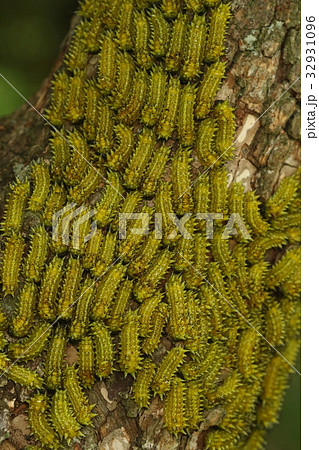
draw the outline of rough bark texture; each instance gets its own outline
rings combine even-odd
[[[231,178],[243,182],[247,189],[255,189],[264,198],[268,198],[282,178],[292,173],[300,163],[300,81],[296,81],[300,75],[299,54],[299,2],[292,0],[279,1],[273,0],[234,0],[232,4],[233,14],[228,37],[228,53],[229,65],[226,78],[217,99],[229,99],[231,105],[235,107],[238,127],[236,137],[236,156],[229,166]],[[149,449],[153,448],[165,450],[182,449],[202,449],[205,433],[210,426],[218,424],[223,416],[223,410],[217,408],[210,411],[200,429],[191,436],[175,438],[162,428],[163,405],[157,397],[153,399],[150,408],[140,413],[129,395],[133,380],[117,373],[106,382],[97,382],[90,394],[91,402],[96,403],[98,416],[94,419],[95,429],[88,428],[82,441],[71,448],[82,449]],[[9,117],[0,120],[0,149],[2,157],[0,164],[0,210],[7,194],[9,182],[34,158],[49,158],[49,126],[29,105],[25,105]],[[4,432],[11,430],[11,437],[0,445],[0,449],[21,449],[27,446],[26,437],[29,433],[25,414],[27,394],[23,389],[9,381],[3,391],[0,425]],[[74,25],[73,21],[68,37],[63,44],[61,52],[49,78],[45,80],[31,103],[42,113],[48,103],[51,77],[61,64]],[[70,346],[67,357],[74,361],[76,349]],[[293,82],[292,87],[282,96]],[[4,378],[0,382],[3,386]]]

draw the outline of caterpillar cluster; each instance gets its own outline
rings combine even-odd
[[[45,116],[57,128],[50,141],[53,154],[49,165],[44,161],[33,163],[27,177],[12,184],[2,220],[1,290],[4,298],[13,297],[16,305],[12,315],[0,307],[0,329],[10,333],[10,343],[1,338],[0,369],[9,378],[35,392],[29,402],[30,425],[36,439],[46,448],[60,448],[75,437],[81,437],[81,426],[94,423],[94,405],[90,405],[85,391],[100,379],[108,379],[115,370],[134,379],[133,396],[139,408],[147,408],[156,394],[164,401],[164,424],[171,434],[190,433],[199,428],[205,411],[218,405],[227,412],[221,423],[207,434],[205,448],[262,448],[264,431],[276,422],[287,377],[285,364],[239,314],[243,316],[292,362],[298,349],[299,335],[300,255],[298,233],[299,218],[297,205],[300,188],[299,172],[284,180],[272,198],[262,207],[255,193],[245,191],[239,183],[227,188],[227,171],[223,164],[232,157],[235,115],[227,101],[215,104],[215,97],[226,69],[224,40],[230,15],[230,5],[211,0],[177,1],[112,1],[86,0],[80,3],[79,18],[64,65],[52,82],[51,101]],[[52,231],[52,217],[65,207],[64,218],[82,205],[94,207],[97,232],[87,243],[83,238],[90,233],[91,218],[82,225],[79,249],[66,244],[63,232],[54,241]],[[146,211],[150,216],[149,234],[135,234],[133,230],[141,225],[135,215],[130,221],[125,239],[119,239],[118,232],[121,222],[118,213],[132,214]],[[239,214],[250,234],[251,241],[234,232],[224,240],[224,229],[232,212]],[[189,237],[178,234],[171,217],[174,212],[178,221],[185,214],[203,214],[184,223]],[[64,358],[68,342],[77,347],[79,355],[77,364],[66,368]],[[218,213],[212,239],[207,238],[204,218],[209,212]],[[36,215],[41,224],[28,234],[24,227],[27,213]],[[44,370],[41,375],[28,369],[28,361],[44,358]],[[93,53],[98,61],[96,73],[88,75],[87,63]],[[193,176],[193,164],[199,160],[202,169],[211,168],[198,179]],[[268,256],[271,251],[281,252],[275,265]],[[161,213],[162,235],[158,234],[155,222]],[[170,342],[170,349],[163,351],[163,337]],[[71,231],[74,218],[68,223]]]

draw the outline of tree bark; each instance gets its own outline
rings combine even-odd
[[[300,80],[299,42],[300,3],[295,0],[278,1],[274,0],[233,0],[232,5],[233,14],[228,35],[228,66],[227,75],[217,99],[227,99],[234,108],[238,126],[236,135],[235,156],[229,165],[229,171],[232,180],[243,182],[247,190],[255,189],[264,200],[271,195],[280,180],[295,171],[300,162]],[[80,444],[71,448],[84,449],[150,449],[154,448],[163,450],[182,449],[190,450],[203,448],[205,433],[210,426],[218,424],[223,416],[223,409],[217,408],[209,411],[199,430],[190,436],[172,437],[163,427],[163,406],[158,397],[154,398],[149,409],[140,412],[129,396],[132,386],[132,378],[117,373],[105,382],[97,382],[90,393],[90,400],[97,405],[97,416],[94,420],[95,429],[84,429],[85,435]],[[34,158],[50,158],[49,136],[50,129],[41,116],[27,104],[8,117],[0,120],[0,149],[2,157],[0,164],[0,208],[2,209],[8,190],[8,185]],[[43,113],[49,101],[50,84],[52,77],[59,67],[69,43],[72,30],[78,19],[74,19],[51,74],[43,83],[38,92],[30,101],[39,112]],[[25,437],[17,432],[11,421],[11,436],[0,448],[25,448]],[[25,409],[25,396],[22,389],[16,389],[15,394],[9,398],[16,400],[11,414],[11,419],[18,415],[17,410]],[[76,350],[69,347],[70,355]]]

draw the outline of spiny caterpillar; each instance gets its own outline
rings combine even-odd
[[[61,388],[62,384],[62,377],[63,365],[67,340],[66,330],[60,327],[56,328],[54,336],[51,339],[48,350],[45,363],[45,381],[48,388],[53,390]]]
[[[68,262],[64,276],[64,280],[61,292],[57,302],[57,314],[64,319],[69,319],[72,315],[72,310],[71,306],[76,299],[79,287],[83,269],[82,268],[79,259],[71,257]]]
[[[191,184],[190,168],[191,156],[189,151],[183,149],[179,149],[174,155],[172,159],[172,179],[173,193],[175,208],[176,213],[182,215],[186,213],[190,213],[193,208],[193,204]]]
[[[167,50],[169,39],[169,26],[162,13],[158,8],[154,7],[149,11],[149,17],[151,30],[150,50],[154,56],[159,58],[165,56]]]
[[[197,119],[203,119],[207,117],[211,111],[213,106],[215,96],[217,92],[222,79],[223,79],[226,67],[226,63],[218,61],[210,66],[208,68],[201,82],[198,90],[197,99],[197,105],[195,111],[195,115]]]
[[[15,359],[19,358],[20,361],[34,359],[35,357],[40,355],[45,348],[47,344],[47,342],[51,335],[52,329],[47,322],[43,322],[37,324],[32,330],[31,334],[23,339],[19,341],[10,343],[8,349],[10,356]],[[14,323],[13,326],[14,329]]]
[[[146,69],[150,68],[152,64],[152,58],[150,54],[149,47],[149,42],[151,34],[150,26],[146,14],[142,11],[134,11],[134,49],[137,65],[142,67]]]
[[[140,408],[144,408],[148,407],[150,399],[150,386],[156,370],[156,366],[150,359],[146,359],[143,364],[142,369],[138,370],[135,382],[133,387],[134,391],[134,399]]]
[[[18,179],[16,183],[11,185],[11,192],[7,201],[5,212],[5,216],[1,229],[5,235],[12,231],[19,232],[21,228],[22,224],[23,216],[27,202],[30,192],[30,183],[27,181],[21,183]]]
[[[104,38],[101,45],[100,59],[99,63],[98,80],[99,86],[103,92],[108,93],[112,91],[115,86],[116,74],[117,48],[115,40],[111,32],[108,32]]]
[[[95,405],[90,405],[86,396],[83,392],[81,387],[77,373],[79,371],[72,366],[65,369],[65,386],[67,393],[68,399],[69,397],[76,418],[79,423],[83,425],[92,425],[91,420],[95,415],[95,414],[91,412]]]
[[[59,447],[59,439],[57,434],[53,428],[50,422],[49,415],[49,401],[46,395],[41,394],[37,392],[29,401],[29,419],[31,428],[34,434],[38,441],[39,441],[48,448],[55,449]]]
[[[202,62],[204,55],[206,39],[206,28],[205,15],[199,15],[195,14],[193,19],[189,26],[189,29],[187,33],[188,37],[187,46],[185,51],[185,55],[183,65],[181,72],[182,77],[188,80],[194,79],[200,72]]]
[[[157,185],[161,180],[161,177],[164,171],[169,155],[171,149],[163,144],[162,146],[155,151],[148,166],[146,175],[141,186],[141,189],[145,197],[152,197],[155,193]]]
[[[57,431],[60,436],[65,438],[68,442],[75,437],[83,435],[80,431],[81,426],[76,420],[68,398],[66,390],[57,390],[53,396],[51,417],[53,426]]]
[[[120,353],[119,362],[121,369],[124,373],[126,377],[127,374],[135,375],[136,370],[140,368],[140,363],[141,359],[140,355],[139,332],[139,322],[137,313],[131,311],[126,315],[126,319],[124,325],[120,334],[120,341],[121,349]]]
[[[84,282],[81,288],[78,292],[78,297],[74,306],[74,310],[70,328],[70,337],[75,340],[79,340],[85,336],[88,330],[89,322],[89,318],[91,311],[95,293],[94,281],[88,277]]]
[[[180,82],[179,78],[175,78],[171,77],[169,81],[167,89],[163,108],[159,120],[157,128],[157,132],[160,138],[168,139],[172,134],[177,124],[179,102],[180,100],[180,90],[181,92]]]
[[[169,332],[170,336],[174,339],[180,339],[184,340],[186,338],[188,322],[186,306],[186,299],[185,286],[180,277],[171,276],[166,285],[166,292],[170,311]]]
[[[56,299],[57,294],[62,276],[63,260],[56,256],[55,256],[48,266],[47,266],[41,286],[39,297],[38,306],[38,311],[39,315],[42,319],[51,321],[55,319],[57,314]]]
[[[165,426],[169,432],[175,435],[182,432],[183,433],[187,423],[186,421],[185,400],[185,385],[183,380],[178,377],[174,377],[171,382],[171,386],[169,391],[166,397],[165,403],[164,414],[164,420]]]
[[[103,323],[99,322],[93,322],[91,325],[91,329],[93,337],[95,348],[96,364],[96,368],[95,372],[98,377],[103,378],[107,378],[113,371],[114,356],[113,345],[111,334],[109,330]]]
[[[147,91],[148,83],[148,73],[144,70],[136,70],[133,79],[133,84],[129,99],[119,110],[117,116],[118,120],[126,125],[133,125],[138,118],[142,109],[144,105]]]
[[[164,357],[160,365],[157,370],[154,378],[152,384],[152,389],[163,398],[164,393],[170,389],[171,382],[176,372],[182,363],[185,357],[186,351],[181,347],[175,347],[167,353]]]
[[[176,72],[180,67],[182,61],[184,46],[185,39],[187,27],[187,19],[185,15],[179,13],[177,20],[174,21],[168,51],[166,55],[165,62],[165,66],[168,71],[172,72]]]
[[[30,251],[27,258],[25,266],[25,274],[26,280],[30,281],[39,282],[41,278],[41,274],[47,257],[48,251],[48,235],[44,227],[39,227],[33,234],[31,238],[31,246]]]
[[[21,262],[24,250],[24,240],[21,235],[13,232],[8,237],[5,243],[5,247],[3,255],[2,268],[2,279],[3,291],[4,295],[14,295],[18,287],[19,277]]]
[[[150,86],[148,91],[147,100],[141,114],[141,120],[145,125],[150,126],[154,126],[157,122],[160,116],[164,103],[167,80],[167,77],[164,70],[160,66],[155,66],[152,71],[150,75]]]
[[[26,283],[23,287],[18,298],[18,302],[15,313],[12,323],[12,329],[14,336],[21,337],[26,335],[32,326],[34,318],[35,312],[36,299],[38,291],[37,286],[33,283]]]
[[[130,157],[134,147],[135,141],[135,136],[132,129],[122,124],[119,124],[114,127],[116,145],[113,151],[109,152],[106,157],[106,163],[109,168],[116,171],[120,170],[127,162]]]
[[[221,3],[217,8],[213,10],[211,16],[210,21],[209,32],[207,38],[205,53],[205,61],[213,61],[223,55],[225,50],[224,43],[225,36],[227,29],[227,24],[229,19],[231,15],[230,10],[230,3],[226,4]]]

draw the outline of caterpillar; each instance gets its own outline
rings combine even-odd
[[[200,177],[195,184],[193,189],[194,205],[194,214],[208,214],[210,207],[210,197],[211,197],[209,181],[209,174],[206,173]],[[198,220],[198,227],[200,231],[204,231],[206,228],[206,223],[202,220]]]
[[[169,29],[168,24],[164,17],[163,13],[157,7],[153,7],[149,12],[148,18],[149,18],[151,30],[150,49],[151,52],[155,57],[160,58],[165,56],[168,48],[169,38]]]
[[[163,241],[164,245],[168,245],[172,241],[169,239],[175,229],[175,227],[169,216],[169,215],[174,213],[173,209],[172,198],[172,189],[171,184],[163,182],[160,185],[155,197],[155,204],[157,213],[160,214],[163,233]],[[159,237],[156,235],[157,239]],[[157,231],[155,227],[156,233]]]
[[[231,158],[232,152],[232,145],[234,140],[235,124],[235,116],[233,113],[233,108],[230,107],[227,100],[214,107],[213,112],[213,117],[216,122],[216,132],[212,144],[212,150],[220,156],[218,157],[224,161]]]
[[[281,258],[278,263],[273,266],[268,273],[266,283],[269,288],[273,289],[278,286],[282,283],[293,274],[296,269],[300,266],[301,262],[301,251],[299,247],[287,251]]]
[[[92,19],[87,25],[87,29],[85,32],[84,39],[83,39],[89,52],[96,52],[99,50],[100,40],[102,32],[102,16],[98,8],[97,8],[93,15],[92,14]]]
[[[275,217],[280,215],[284,213],[295,198],[298,189],[300,185],[299,175],[301,171],[297,171],[295,174],[282,180],[277,189],[275,193],[266,203],[266,215],[269,217]]]
[[[104,237],[103,233],[101,229],[97,229],[96,232],[92,238],[87,242],[85,253],[82,258],[82,264],[84,269],[92,269],[96,266],[98,258],[100,257],[100,251]]]
[[[234,439],[232,435],[229,431],[222,429],[218,429],[211,431],[206,435],[205,440],[205,449],[210,450],[217,448],[221,449],[222,448],[231,448],[231,447],[234,443]]]
[[[100,226],[105,226],[110,223],[120,202],[122,196],[121,191],[122,191],[120,183],[119,175],[113,172],[109,172],[107,180],[107,185],[103,192],[103,195],[101,199],[97,204],[95,209],[96,209],[95,219]]]
[[[51,413],[51,418],[53,426],[57,432],[60,437],[66,439],[68,443],[75,437],[79,437],[83,435],[80,431],[80,424],[76,420],[68,398],[66,390],[57,390],[53,396],[52,400]]]
[[[186,84],[183,88],[181,92],[180,105],[178,119],[178,135],[181,145],[185,147],[190,147],[194,143],[195,139],[195,133],[194,112],[196,97],[196,87],[190,84]]]
[[[245,450],[261,450],[265,448],[265,437],[267,432],[266,430],[257,428],[258,429],[253,430],[250,435],[248,439],[243,443]]]
[[[142,183],[141,188],[143,195],[147,198],[153,197],[155,193],[159,181],[160,181],[166,166],[169,156],[171,148],[167,146],[163,145],[160,148],[156,149],[147,168],[147,173]]]
[[[258,344],[258,336],[256,332],[252,327],[243,331],[239,341],[238,350],[238,366],[240,371],[244,378],[251,378],[254,374],[256,368],[255,363],[256,348]]]
[[[69,186],[73,186],[77,184],[83,177],[87,169],[88,162],[89,156],[89,147],[86,141],[82,135],[78,131],[74,131],[69,133],[67,137],[68,141],[72,148],[71,157],[69,162],[65,169],[63,181]]]
[[[165,285],[165,290],[170,311],[170,318],[168,326],[170,336],[174,339],[179,339],[184,340],[189,336],[187,331],[188,327],[188,322],[186,304],[186,300],[185,285],[182,281],[180,276],[171,275],[169,279]]]
[[[130,229],[129,231],[126,238],[121,241],[119,245],[119,252],[124,263],[127,263],[135,259],[135,255],[136,255],[139,248],[142,243],[143,238],[143,234],[134,234]],[[136,220],[142,224],[140,225],[144,226],[141,218]],[[147,230],[147,228],[143,227],[142,232],[144,229],[144,235]],[[142,213],[143,215],[143,211],[142,209]]]
[[[152,155],[154,147],[156,142],[154,133],[150,129],[145,128],[140,135],[138,141],[137,145],[129,162],[125,170],[123,180],[126,187],[130,189],[137,189],[140,183],[141,178],[142,178],[147,165]]]
[[[228,210],[227,206],[228,202],[227,183],[227,172],[223,168],[215,170],[211,170],[209,174],[210,181],[211,201],[211,205],[210,210],[214,212],[214,213],[218,213],[227,214]]]
[[[99,258],[96,264],[91,270],[94,277],[98,278],[102,276],[107,270],[111,264],[114,260],[114,256],[116,247],[117,238],[116,234],[109,231],[104,238],[104,241],[102,242],[100,251]]]
[[[30,195],[30,183],[27,181],[22,183],[18,180],[10,186],[11,192],[7,201],[5,209],[4,220],[1,225],[1,230],[3,231],[4,235],[8,235],[11,231],[19,232],[22,226],[23,216],[29,195]]]
[[[0,354],[0,364],[1,370],[4,370],[4,375],[9,379],[16,383],[29,389],[41,389],[43,384],[43,379],[35,372],[21,366],[16,363],[11,363],[11,361],[3,358],[2,354]]]
[[[205,53],[205,61],[208,62],[214,61],[223,55],[225,51],[225,44],[224,46],[225,37],[229,20],[231,16],[230,7],[230,3],[226,4],[221,3],[217,8],[213,10],[211,15],[210,22],[209,30],[207,38]]]
[[[252,229],[254,234],[259,235],[265,235],[269,229],[269,225],[262,217],[260,213],[259,207],[259,203],[256,196],[253,192],[247,192],[245,196],[244,203],[244,216],[249,227]]]
[[[31,175],[34,187],[33,191],[28,204],[28,209],[34,212],[37,212],[42,210],[50,188],[50,176],[49,169],[47,165],[43,163],[34,164],[32,168]]]
[[[209,396],[209,401],[213,402],[217,402],[223,399],[227,399],[228,402],[232,400],[236,396],[238,389],[242,383],[242,379],[240,374],[237,369],[232,371],[232,372],[226,379],[216,390],[216,392]]]
[[[236,307],[236,309],[246,318],[250,317],[249,316],[249,312],[247,303],[244,299],[242,295],[240,287],[238,285],[237,281],[231,280],[229,280],[228,288],[228,292],[230,299],[231,297],[232,305]],[[240,316],[239,320],[242,321],[242,319]]]
[[[78,292],[83,270],[81,263],[79,259],[70,257],[67,265],[61,292],[58,298],[57,305],[57,315],[66,320],[70,319],[72,315],[73,310],[72,305],[75,301]]]
[[[72,222],[72,230],[70,239],[72,243],[70,248],[70,252],[76,256],[83,255],[86,249],[86,241],[95,233],[92,217],[96,211],[88,211],[87,207],[82,205],[78,210],[77,219]],[[74,218],[71,216],[72,220]]]
[[[281,289],[285,296],[289,298],[295,298],[299,296],[301,291],[301,267],[300,262],[295,269],[288,278],[285,283],[281,284]]]
[[[79,342],[79,366],[78,373],[80,380],[81,384],[86,388],[90,387],[94,384],[95,362],[94,350],[93,341],[91,336],[86,336]]]
[[[110,306],[113,298],[125,274],[126,270],[126,266],[120,264],[116,264],[102,277],[99,283],[96,294],[94,307],[91,312],[91,316],[93,320],[105,319],[108,315]]]
[[[63,128],[59,131],[54,132],[52,137],[50,140],[53,156],[53,163],[51,168],[51,172],[54,178],[60,181],[63,177],[63,173],[66,167],[70,161],[71,154],[70,153],[70,149],[67,140],[65,131]]]
[[[78,370],[73,366],[66,368],[65,373],[65,378],[64,383],[68,398],[72,406],[76,420],[83,425],[92,425],[91,419],[97,414],[92,413],[92,409],[96,406],[94,405],[90,405],[88,399],[84,393],[80,384],[78,374]]]
[[[119,289],[118,295],[116,297],[111,309],[110,316],[108,323],[110,330],[115,331],[119,331],[123,324],[125,312],[132,292],[133,284],[133,280],[124,280]]]
[[[228,202],[229,213],[237,213],[241,216],[239,217],[244,217],[244,189],[242,185],[238,183],[233,183],[229,189]]]
[[[2,277],[3,291],[4,295],[14,295],[17,289],[19,281],[19,276],[21,263],[24,250],[24,240],[21,235],[13,231],[7,238],[5,244],[2,263]]]
[[[56,327],[54,334],[50,341],[48,351],[46,356],[45,365],[45,381],[48,388],[53,390],[61,388],[62,384],[62,374],[64,363],[64,359],[67,342],[67,337],[66,330],[61,327]]]
[[[172,174],[173,200],[175,205],[175,209],[177,214],[181,215],[192,212],[193,208],[193,204],[191,184],[191,150],[180,149],[173,155],[172,162],[172,168],[171,166]]]
[[[162,294],[156,293],[153,296],[145,300],[142,304],[139,309],[139,335],[142,337],[146,337],[151,333],[152,327],[152,316],[154,311],[158,306],[162,299]]]
[[[193,251],[193,259],[192,266],[190,266],[189,262],[185,261],[188,265],[188,269],[184,272],[183,277],[187,287],[190,289],[192,289],[199,286],[202,282],[206,273],[207,264],[208,260],[208,246],[209,244],[206,235],[199,233],[197,233],[194,238]]]
[[[104,20],[105,24],[111,29],[115,29],[118,24],[120,10],[121,4],[121,0],[116,0],[110,4],[108,3],[106,8]]]
[[[23,361],[31,360],[40,355],[45,348],[50,337],[52,332],[52,328],[46,322],[42,322],[33,327],[30,335],[23,339],[9,344],[8,352],[13,359],[19,359]]]
[[[141,115],[141,122],[150,127],[154,126],[158,121],[162,111],[164,103],[167,81],[167,77],[164,70],[159,66],[155,66],[152,70],[150,74],[150,79],[148,92],[145,105],[142,110]]]
[[[232,254],[229,248],[229,239],[222,239],[222,232],[217,230],[214,234],[211,245],[211,251],[213,256],[215,260],[219,262],[222,269],[225,273],[229,275],[234,273],[236,269],[236,262],[232,255]]]
[[[121,331],[120,336],[120,349],[119,364],[121,369],[124,373],[126,378],[129,373],[135,378],[136,371],[140,368],[141,358],[140,352],[139,333],[139,319],[136,311],[129,311],[125,318],[124,325]]]
[[[281,345],[284,343],[285,331],[285,321],[284,316],[279,304],[275,303],[266,313],[266,339],[274,346]]]
[[[200,309],[200,304],[198,300],[195,296],[192,291],[186,291],[186,307],[188,328],[187,333],[188,335],[185,341],[185,348],[191,352],[195,357],[198,357],[202,351],[203,341],[203,330],[201,312],[202,314],[202,309]]]
[[[226,285],[223,274],[222,269],[219,263],[217,262],[213,262],[209,264],[208,270],[207,272],[208,280],[213,287],[217,290],[217,295],[220,295],[221,297],[228,298],[228,295]]]
[[[211,118],[207,118],[200,123],[197,135],[195,150],[198,157],[204,166],[210,167],[214,164],[220,165],[221,162],[218,159],[218,155],[212,151],[212,143],[214,138],[217,131],[216,121]]]
[[[85,87],[85,116],[83,124],[83,128],[84,134],[88,141],[94,141],[96,134],[96,128],[98,124],[98,103],[99,93],[96,86],[92,81],[88,81]]]
[[[142,350],[145,354],[149,355],[153,353],[158,346],[160,341],[163,330],[168,318],[169,313],[167,303],[160,303],[153,313],[151,320],[153,326],[149,335],[145,339],[142,344]]]
[[[207,117],[211,111],[214,103],[214,99],[219,88],[221,81],[224,77],[226,67],[226,63],[218,61],[217,62],[208,67],[206,72],[203,77],[202,81],[200,83],[197,95],[197,104],[195,110],[195,117],[198,119],[203,119]]]
[[[110,152],[106,155],[106,166],[112,170],[118,171],[123,168],[130,158],[135,145],[135,136],[132,129],[122,124],[119,124],[114,127],[114,131],[116,136],[116,140],[117,144],[114,150]]]
[[[174,377],[172,380],[170,389],[165,399],[164,416],[164,420],[165,426],[169,432],[176,436],[179,433],[184,433],[187,425],[187,421],[185,411],[185,390],[184,381],[178,377]]]
[[[182,272],[184,270],[189,268],[193,261],[193,254],[194,242],[193,235],[196,229],[195,220],[191,217],[185,224],[186,231],[190,234],[191,238],[187,238],[187,236],[183,236],[177,241],[174,262],[173,268],[178,272]]]
[[[91,278],[87,278],[82,285],[79,291],[79,296],[76,300],[76,303],[70,327],[69,335],[71,339],[78,340],[82,338],[86,335],[88,329],[89,323],[89,317],[93,304],[94,297],[95,291],[94,286],[94,282]]]
[[[91,194],[95,192],[102,180],[101,179],[102,177],[99,171],[99,164],[95,164],[94,168],[90,164],[85,175],[77,185],[72,187],[69,191],[69,199],[77,203],[84,203]]]
[[[99,152],[103,154],[108,154],[112,149],[114,145],[114,141],[113,130],[115,120],[114,119],[114,114],[109,105],[101,101],[98,105],[98,120],[96,130],[95,142]]]
[[[134,49],[136,61],[137,65],[145,69],[150,69],[152,62],[152,58],[149,47],[149,43],[151,35],[150,25],[146,15],[144,11],[134,11]]]
[[[137,191],[132,192],[128,192],[121,207],[119,210],[118,217],[116,217],[113,221],[111,225],[111,229],[115,232],[120,229],[119,228],[119,218],[121,214],[129,214],[134,213],[140,204],[142,199],[142,195],[143,194]]]
[[[91,332],[92,332],[95,349],[95,374],[100,378],[106,378],[110,376],[114,369],[113,367],[114,361],[114,353],[112,339],[111,334],[109,330],[105,325],[100,322],[92,322],[91,325]]]
[[[68,95],[70,81],[69,77],[66,72],[60,72],[55,75],[52,83],[51,92],[51,100],[50,107],[46,111],[45,116],[50,123],[51,124],[57,127],[63,126],[64,117],[65,117],[64,113],[66,105],[66,99]]]
[[[154,232],[151,232],[145,239],[140,249],[139,254],[136,259],[130,262],[128,269],[128,274],[131,276],[137,276],[148,268],[152,260],[156,254],[159,248],[160,244],[160,239],[157,239]]]
[[[201,67],[204,56],[206,39],[206,26],[205,15],[199,15],[195,14],[192,21],[189,25],[187,32],[187,41],[184,58],[183,65],[181,69],[181,77],[187,80],[192,80],[198,76],[201,71]]]
[[[117,116],[118,120],[126,125],[132,125],[136,122],[145,103],[148,85],[148,75],[146,71],[140,69],[135,72],[134,76],[132,89],[127,101],[118,111]]]
[[[65,110],[65,118],[73,123],[76,123],[84,118],[84,110],[85,102],[84,89],[85,83],[83,73],[78,70],[74,72],[74,76],[69,78],[68,93],[66,100]]]
[[[266,236],[259,236],[254,239],[249,248],[247,254],[247,258],[250,263],[256,263],[263,259],[265,252],[271,248],[281,248],[285,244],[287,240],[287,236],[283,233],[277,232],[271,232]]]
[[[166,249],[159,252],[152,265],[146,271],[140,279],[134,291],[134,295],[138,301],[142,301],[151,296],[155,290],[158,283],[165,275],[169,269],[171,265],[172,261],[172,256],[168,249]]]
[[[53,214],[61,209],[65,203],[66,199],[66,193],[63,187],[56,183],[52,187],[44,209],[43,215],[43,219],[44,225],[48,226],[52,225],[52,218]]]
[[[164,17],[168,19],[175,19],[178,14],[181,8],[181,5],[180,0],[162,0],[161,5],[161,7]]]
[[[20,337],[25,336],[28,332],[32,326],[34,320],[36,300],[38,291],[37,287],[34,283],[30,283],[26,282],[23,287],[19,295],[17,304],[12,322],[12,330],[15,336]]]
[[[107,94],[111,93],[115,87],[116,77],[116,64],[118,55],[117,54],[117,46],[112,32],[108,32],[103,39],[99,56],[98,79],[98,84],[101,91]]]
[[[202,335],[208,340],[212,336],[220,336],[222,332],[224,326],[223,313],[229,314],[229,306],[225,300],[223,305],[223,300],[212,286],[203,283],[200,287],[200,300],[201,324],[200,322]],[[187,348],[190,346],[187,342]]]
[[[56,318],[57,313],[56,302],[56,298],[62,276],[63,260],[55,256],[47,267],[42,280],[39,296],[38,307],[38,312],[40,317],[45,320],[52,321]]]
[[[78,70],[82,70],[86,67],[88,60],[89,54],[86,47],[84,40],[83,41],[84,35],[84,31],[83,22],[77,26],[74,31],[74,35],[71,42],[68,53],[66,56],[65,61],[66,66],[70,72],[74,72]]]
[[[184,48],[186,36],[187,28],[187,17],[182,14],[178,14],[177,18],[174,22],[172,27],[171,36],[168,49],[165,60],[165,67],[168,72],[177,72],[181,65],[184,52]]]
[[[133,10],[134,6],[133,4],[133,0],[127,0],[123,5],[120,11],[119,20],[117,30],[117,40],[119,47],[123,50],[131,50],[133,46],[132,38],[133,36]]]
[[[124,52],[118,54],[117,65],[117,71],[116,84],[114,89],[112,92],[111,102],[114,109],[118,109],[126,103],[132,89],[132,85],[134,74],[134,65],[133,61],[131,57],[128,53]]]
[[[190,429],[197,429],[199,424],[202,420],[202,393],[197,382],[195,381],[191,381],[186,384],[185,397],[185,409],[187,428]]]
[[[156,365],[149,359],[145,359],[141,368],[137,371],[137,375],[133,387],[133,393],[134,399],[137,404],[140,408],[146,408],[149,406],[150,396],[150,386],[156,370]]]
[[[260,306],[267,298],[268,294],[267,292],[262,291],[261,286],[263,286],[268,271],[268,262],[260,261],[252,266],[249,270],[250,280],[250,289],[251,291],[250,296],[251,300],[256,306]]]
[[[31,429],[36,438],[41,444],[47,448],[54,449],[59,448],[59,438],[52,426],[49,419],[49,401],[46,395],[36,393],[29,401],[29,420]]]
[[[158,122],[157,131],[158,136],[167,140],[171,137],[173,132],[177,125],[179,103],[180,99],[180,95],[181,87],[179,78],[170,77],[161,114]]]
[[[27,281],[31,281],[38,282],[41,280],[41,276],[42,272],[48,252],[48,236],[46,231],[44,227],[39,227],[33,234],[31,238],[31,246],[30,251],[26,260],[24,274]]]
[[[186,350],[181,347],[174,347],[165,355],[158,368],[154,377],[152,384],[152,388],[155,394],[159,394],[162,399],[165,392],[169,391],[173,377],[183,362],[186,354]]]

